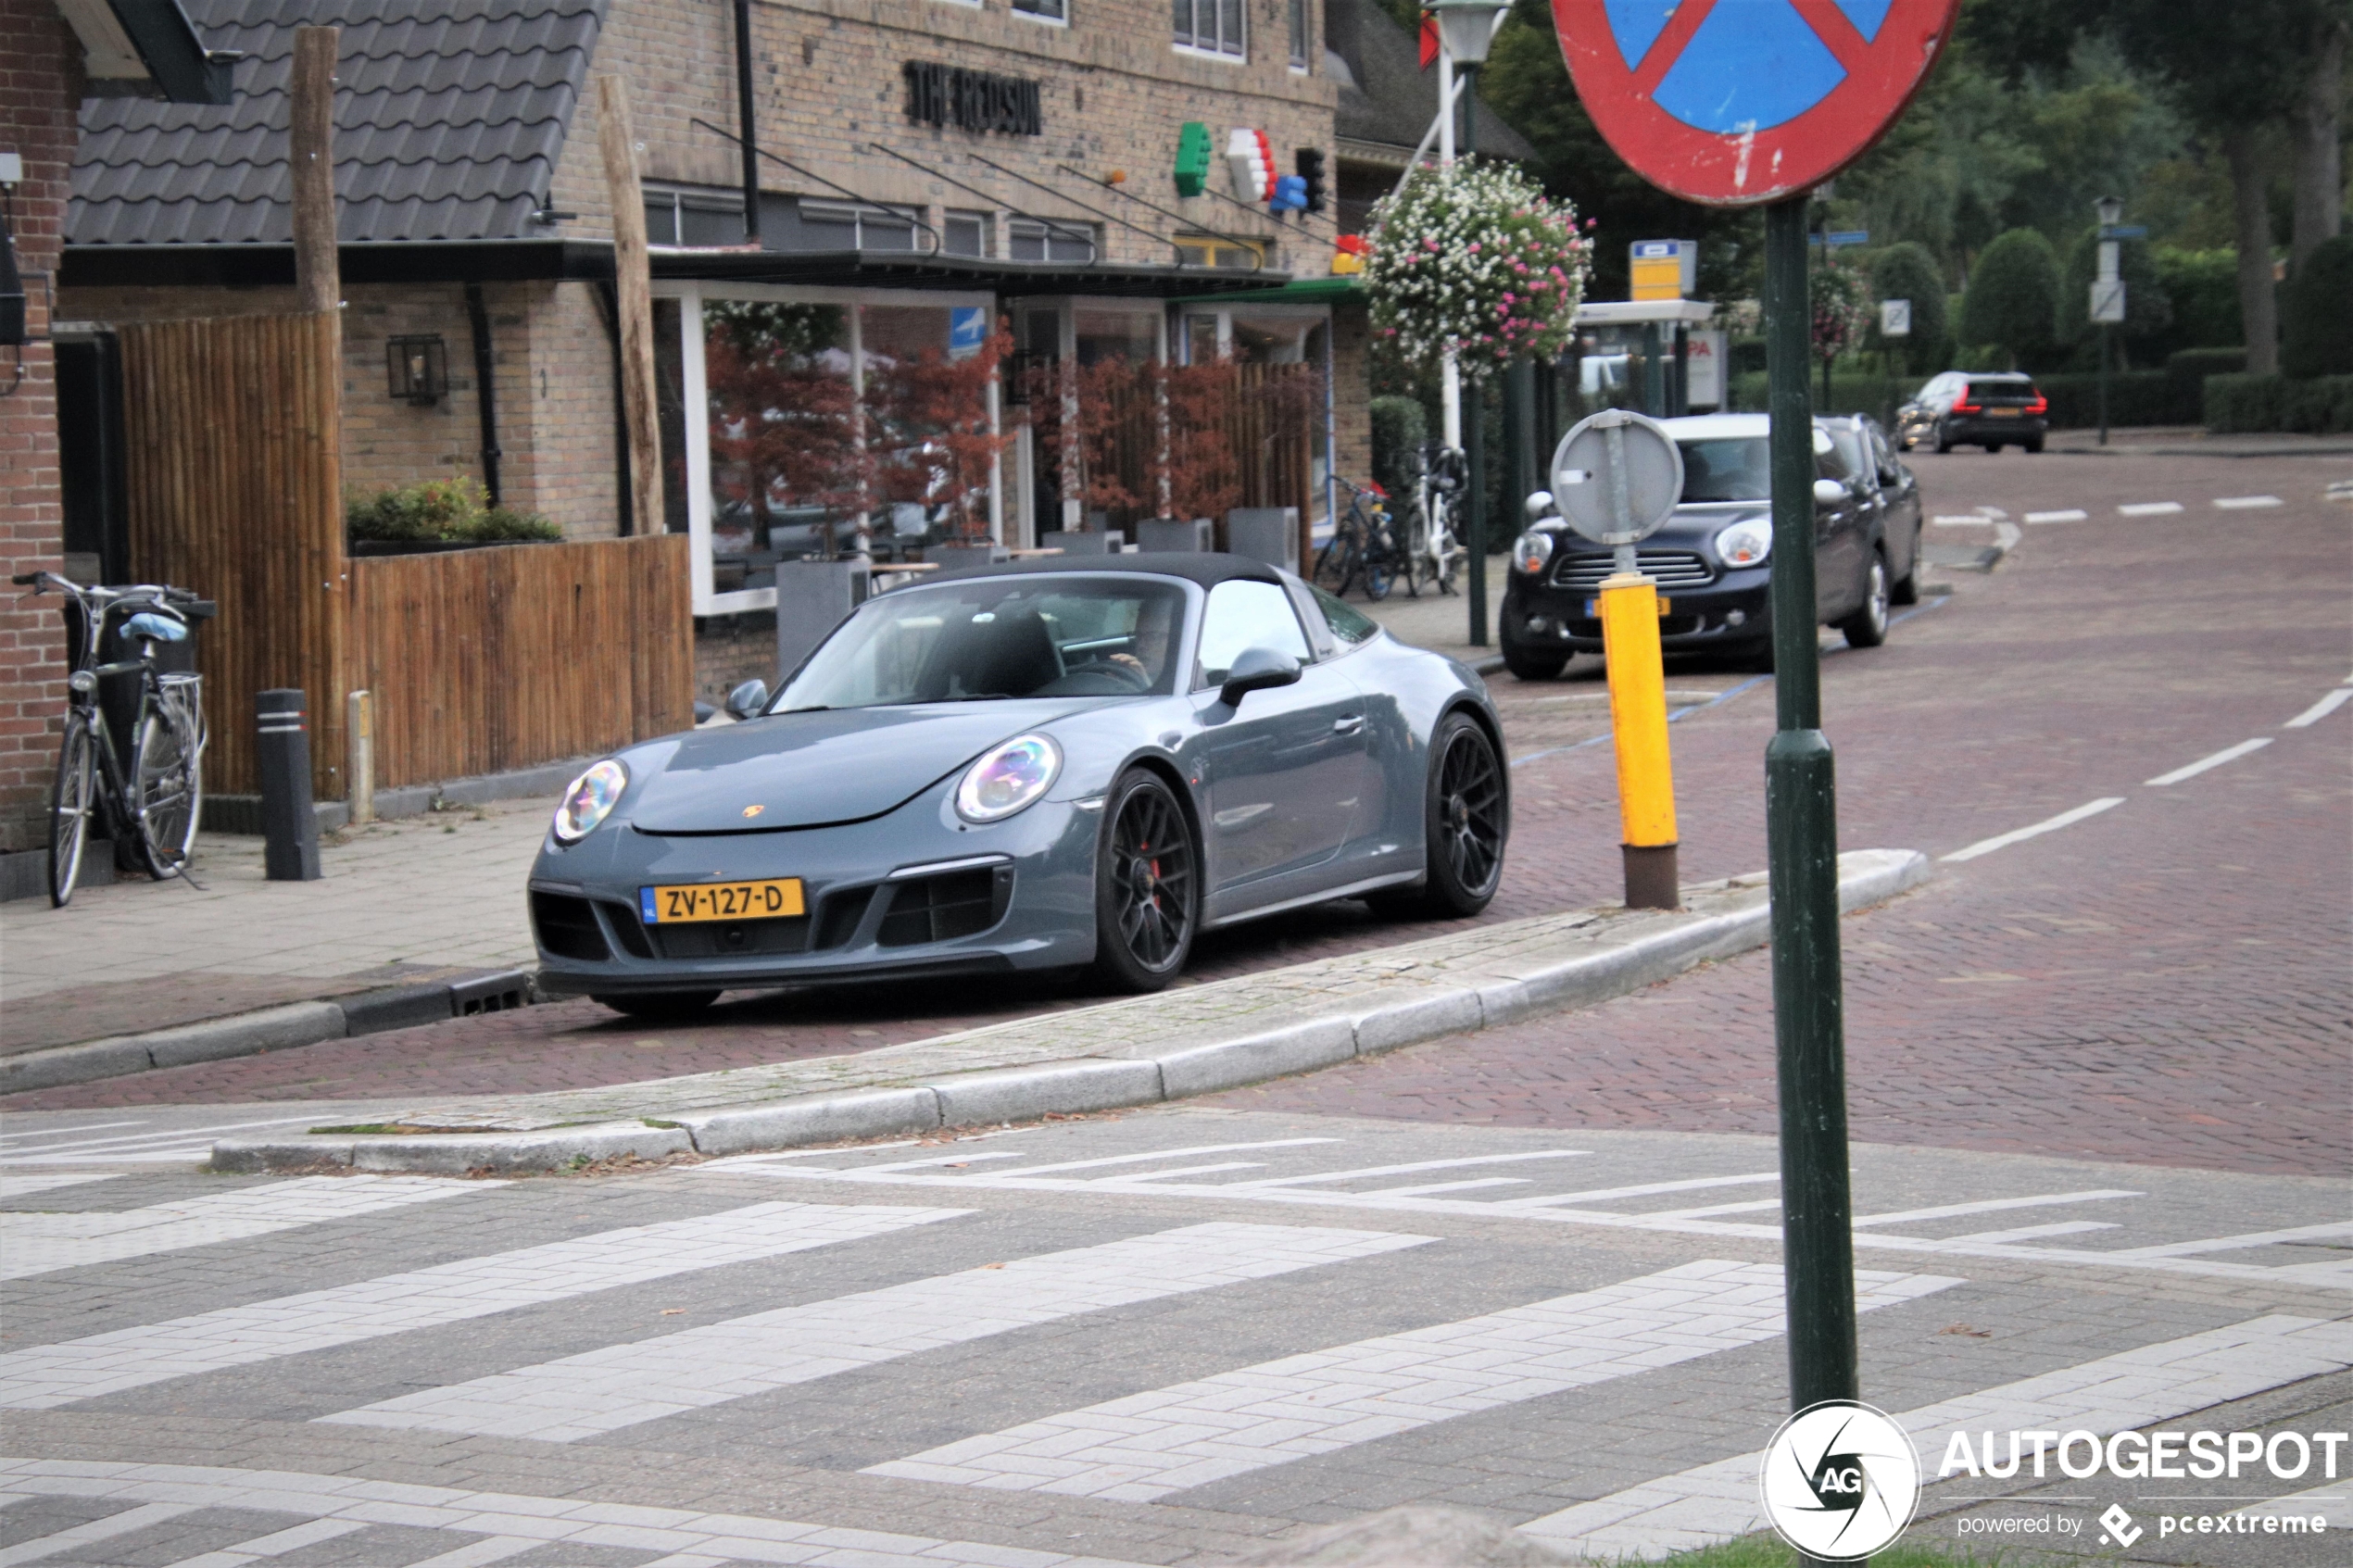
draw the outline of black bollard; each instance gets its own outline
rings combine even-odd
[[[265,873],[268,880],[314,881],[321,877],[316,813],[312,804],[311,767],[305,694],[301,689],[271,689],[257,696],[257,746],[265,841]]]

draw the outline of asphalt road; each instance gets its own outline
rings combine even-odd
[[[1405,1501],[1448,1502],[1604,1560],[1754,1528],[1755,1457],[1785,1407],[1769,1018],[1763,954],[1719,964],[1589,1012],[1439,1043],[1208,1101],[952,1139],[524,1182],[200,1176],[192,1166],[212,1129],[363,1114],[380,1095],[603,1081],[937,1029],[974,998],[747,1004],[697,1032],[598,1023],[560,1008],[42,1095],[0,1126],[0,1397],[17,1461],[0,1461],[0,1562],[673,1568],[722,1563],[1217,1563],[1291,1530]],[[1928,887],[1844,922],[1863,1393],[1907,1424],[1932,1482],[1912,1537],[2011,1557],[2289,1568],[2343,1562],[2353,1424],[2353,1203],[2347,1203],[2347,747],[2348,581],[2353,510],[2317,498],[2346,463],[1961,454],[1917,462],[1936,513],[2007,510],[2025,535],[2014,558],[1824,671],[1846,845],[1919,847],[1941,860]],[[1501,916],[1608,898],[1617,872],[1610,763],[1581,667],[1557,684],[1499,683],[1518,752],[1519,830]],[[1937,1474],[1956,1431],[2241,1430],[2284,1462],[2208,1480]],[[1694,879],[1762,866],[1761,763],[1771,693],[1761,684],[1691,712],[1675,726],[1685,872]],[[1210,973],[1393,934],[1344,909],[1205,955]],[[2321,1537],[2242,1528],[2288,1514],[2328,1522]],[[1744,676],[1693,669],[1669,682],[1731,693]]]

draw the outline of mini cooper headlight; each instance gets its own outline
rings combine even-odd
[[[1733,524],[1719,533],[1714,541],[1716,552],[1726,566],[1735,568],[1753,567],[1766,560],[1770,551],[1772,540],[1770,524],[1762,519],[1748,519]]]
[[[582,840],[610,814],[626,788],[628,778],[624,766],[617,760],[608,759],[592,766],[570,785],[553,818],[553,834],[560,844],[570,845]]]
[[[1512,556],[1514,568],[1525,575],[1538,574],[1549,560],[1554,551],[1554,542],[1550,533],[1531,530],[1519,534],[1514,546]]]
[[[1017,813],[1038,800],[1057,779],[1063,759],[1059,745],[1043,734],[1026,734],[1000,744],[981,757],[969,770],[957,788],[955,804],[958,815],[974,823],[996,822]]]

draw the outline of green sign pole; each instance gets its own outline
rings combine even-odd
[[[1773,533],[1771,589],[1778,728],[1766,758],[1772,964],[1780,1105],[1785,1284],[1793,1409],[1858,1397],[1843,1049],[1833,758],[1820,722],[1814,542],[1816,462],[1807,371],[1811,343],[1806,194],[1767,206],[1764,307],[1768,337]]]

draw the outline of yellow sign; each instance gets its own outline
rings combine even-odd
[[[661,885],[643,889],[643,916],[648,923],[677,923],[750,919],[797,918],[805,913],[802,882],[797,878],[688,885]]]
[[[1683,269],[1680,257],[1669,257],[1663,258],[1636,258],[1631,263],[1631,299],[1637,301],[1679,299],[1682,297]]]

